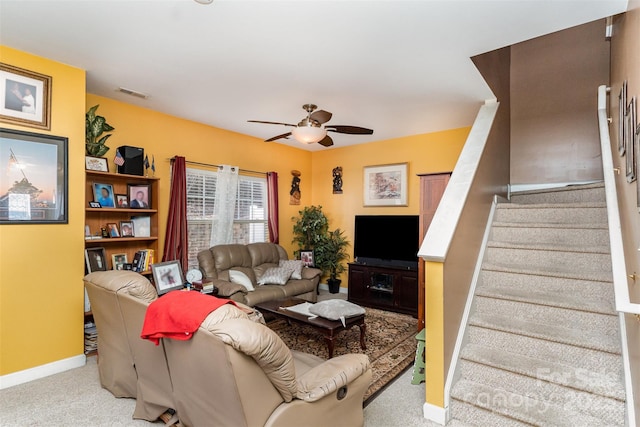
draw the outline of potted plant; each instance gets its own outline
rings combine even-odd
[[[96,115],[96,111],[100,105],[94,105],[86,114],[85,128],[86,146],[86,151],[88,155],[100,157],[107,153],[109,149],[105,143],[112,134],[101,135],[105,132],[109,132],[115,129],[112,126],[108,124],[103,116]]]
[[[293,243],[297,243],[299,249],[311,249],[316,250],[319,243],[327,236],[328,230],[328,220],[322,211],[322,206],[308,206],[299,212],[300,217],[294,217],[291,219],[296,221],[293,227]],[[300,253],[298,249],[296,256]]]
[[[315,255],[318,266],[322,269],[324,273],[329,273],[329,278],[327,281],[330,293],[338,293],[340,288],[341,281],[338,276],[346,271],[345,261],[349,260],[349,256],[347,249],[350,243],[345,236],[343,231],[339,228],[333,231],[330,231],[315,249]]]

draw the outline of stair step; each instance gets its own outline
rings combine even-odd
[[[468,324],[480,327],[527,336],[560,343],[617,354],[620,354],[619,335],[617,334],[611,336],[591,330],[585,325],[584,329],[579,329],[580,325],[570,324],[547,324],[525,320],[499,314],[475,313],[470,320]]]
[[[490,240],[495,242],[514,243],[553,244],[551,245],[574,247],[581,245],[596,247],[604,246],[609,248],[609,234],[607,228],[599,224],[593,224],[591,227],[574,225],[571,227],[567,227],[568,224],[535,224],[494,222],[492,226]]]
[[[546,388],[544,394],[553,397],[558,403],[561,393],[569,393],[568,397],[572,397],[570,390],[563,390],[558,387],[568,387],[576,393],[585,393],[587,396],[579,396],[581,400],[587,400],[594,399],[598,396],[614,399],[618,402],[625,402],[625,391],[621,384],[621,378],[612,373],[606,374],[599,371],[590,371],[570,365],[542,359],[536,359],[507,351],[503,351],[482,345],[470,344],[464,348],[460,356],[463,361],[470,362],[495,369],[490,375],[484,375],[483,381],[487,383],[492,382],[510,373],[526,377],[531,381],[520,378],[519,381],[524,382],[525,386],[520,390],[533,389],[533,385]],[[478,375],[468,377],[479,382]],[[509,382],[514,383],[518,377],[513,377]],[[464,367],[461,371],[464,377]],[[615,406],[613,401],[608,403]]]
[[[546,306],[564,308],[602,314],[615,314],[615,307],[613,301],[599,299],[587,298],[579,294],[557,293],[534,289],[528,290],[497,286],[484,286],[476,291],[476,296],[481,296],[506,300],[516,301]]]
[[[570,244],[549,243],[541,242],[533,242],[521,241],[511,242],[497,241],[493,239],[487,242],[487,248],[512,249],[517,249],[533,251],[564,252],[572,253],[599,254],[610,255],[610,247],[608,243],[604,245],[587,245],[586,243]]]
[[[498,388],[492,388],[476,382],[467,380],[460,380],[452,390],[452,397],[481,408],[489,409],[494,412],[523,422],[535,425],[576,426],[611,426],[603,420],[586,414],[582,411],[573,411],[542,401]]]
[[[553,251],[534,247],[526,248],[500,246],[486,246],[483,263],[494,264],[515,269],[525,269],[542,271],[544,275],[557,275],[564,277],[584,278],[603,281],[610,280],[612,275],[611,258],[609,253],[589,252],[581,252],[561,250]]]
[[[479,277],[477,287],[478,291],[488,287],[505,288],[528,292],[532,290],[549,295],[580,295],[581,299],[608,302],[606,313],[614,312],[614,289],[611,281],[598,281],[548,276],[536,274],[524,274],[518,271],[506,269],[499,269],[495,266],[485,265]],[[555,305],[551,302],[544,305]]]
[[[605,314],[582,311],[545,305],[533,304],[516,301],[477,296],[474,302],[472,316],[478,315],[493,315],[498,314],[523,321],[532,322],[555,327],[560,326],[582,331],[598,331],[600,336],[606,336],[608,340],[612,340],[617,343],[616,339],[610,338],[619,335],[619,317],[614,314]]]
[[[448,427],[475,427],[475,425],[473,424],[469,424],[465,422],[456,419],[452,419],[445,425]]]
[[[468,325],[468,345],[474,344],[489,347],[497,352],[514,354],[537,360],[561,365],[574,366],[577,362],[580,368],[575,368],[580,372],[596,372],[600,375],[610,377],[612,381],[622,378],[622,359],[620,355],[589,349],[541,339]],[[461,351],[466,354],[465,348]]]
[[[534,190],[519,192],[515,192],[511,194],[511,201],[517,203],[569,203],[576,202],[597,201],[604,202],[605,198],[604,185],[602,182],[592,184],[576,185],[546,189]]]
[[[481,408],[467,403],[461,400],[452,399],[450,403],[450,413],[453,418],[446,426],[449,427],[453,421],[464,423],[462,425],[470,425],[480,427],[530,427],[531,425],[527,423],[523,423],[510,418],[504,417],[487,409]]]
[[[559,204],[527,204],[501,203],[497,205],[494,217],[494,221],[503,222],[545,223],[556,224],[568,223],[591,224],[607,224],[607,218],[606,205],[603,203],[581,203]]]

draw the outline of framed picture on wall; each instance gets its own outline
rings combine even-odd
[[[50,130],[51,77],[0,62],[0,121],[17,125]]]
[[[631,183],[636,180],[636,175],[637,163],[635,146],[636,126],[636,98],[632,97],[627,107],[624,126],[625,128],[626,173],[627,182]]]
[[[364,194],[364,206],[408,206],[407,197],[407,179],[408,163],[371,166],[364,167],[364,180],[363,184]]]
[[[0,224],[25,224],[68,223],[68,175],[67,171],[68,161],[68,138],[0,128],[0,195],[5,195],[0,205]]]
[[[624,81],[620,91],[619,98],[619,105],[618,138],[618,151],[620,156],[623,156],[625,153],[625,124],[626,106],[627,104],[626,101],[627,83],[628,82]]]

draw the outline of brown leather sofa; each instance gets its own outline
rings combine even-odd
[[[218,289],[218,295],[224,297],[241,302],[251,307],[262,302],[289,297],[297,297],[312,302],[317,302],[317,294],[321,273],[319,269],[306,267],[302,269],[300,280],[291,278],[284,284],[271,284],[257,285],[260,279],[268,269],[278,267],[281,260],[288,260],[288,256],[284,248],[277,244],[271,243],[254,243],[246,245],[236,244],[219,245],[203,251],[198,254],[199,267],[206,279],[211,279],[213,283]],[[230,276],[231,271],[244,273],[253,285],[254,290],[250,291],[242,285],[233,282]]]
[[[276,333],[264,325],[248,320],[245,314],[227,304],[224,312],[218,309],[211,313],[189,341],[163,339],[165,346],[180,423],[187,426],[248,427],[262,426],[271,427],[290,427],[363,426],[363,396],[373,378],[368,357],[363,354],[346,354],[325,361],[313,355],[290,351]]]

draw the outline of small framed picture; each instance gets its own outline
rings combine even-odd
[[[158,295],[164,294],[170,291],[184,288],[185,281],[182,269],[179,261],[175,260],[176,261],[169,261],[160,263],[152,264],[151,268]]]
[[[133,269],[132,263],[124,263],[122,269],[125,270],[129,271]]]
[[[133,226],[135,237],[151,237],[151,227],[150,216],[135,216],[131,218]]]
[[[90,201],[89,203],[89,207],[94,208],[101,208],[101,206],[99,202],[94,201]]]
[[[150,185],[128,184],[129,208],[140,209],[149,209],[151,203],[150,196]]]
[[[116,201],[116,206],[119,208],[127,208],[129,207],[128,200],[128,196],[125,194],[117,194],[115,195]]]
[[[106,158],[89,156],[85,156],[85,169],[95,171],[108,172],[108,162]]]
[[[0,121],[11,124],[49,130],[51,126],[51,93],[52,77],[3,63],[0,63],[0,108]]]
[[[115,202],[113,188],[112,184],[94,183],[93,185],[94,201],[100,203],[101,207],[106,208],[115,208]]]
[[[121,237],[133,237],[135,236],[133,222],[131,221],[121,221],[120,224],[120,233]]]
[[[96,271],[106,271],[107,267],[105,255],[105,249],[102,247],[98,247],[96,248],[89,248],[85,249],[85,255],[86,267],[88,274]]]
[[[631,183],[635,181],[637,177],[636,176],[637,163],[635,147],[636,107],[636,98],[632,97],[627,107],[624,124],[625,136],[626,166],[626,174],[627,182]]]
[[[120,237],[120,234],[118,229],[118,225],[115,223],[107,223],[107,226],[109,237],[113,238]]]
[[[313,250],[305,249],[301,250],[300,251],[300,259],[302,260],[305,267],[315,267],[314,257],[314,253]]]
[[[120,254],[112,254],[111,259],[112,257],[112,269],[115,270],[124,270],[124,266],[127,262],[127,255],[126,253],[122,253]]]

